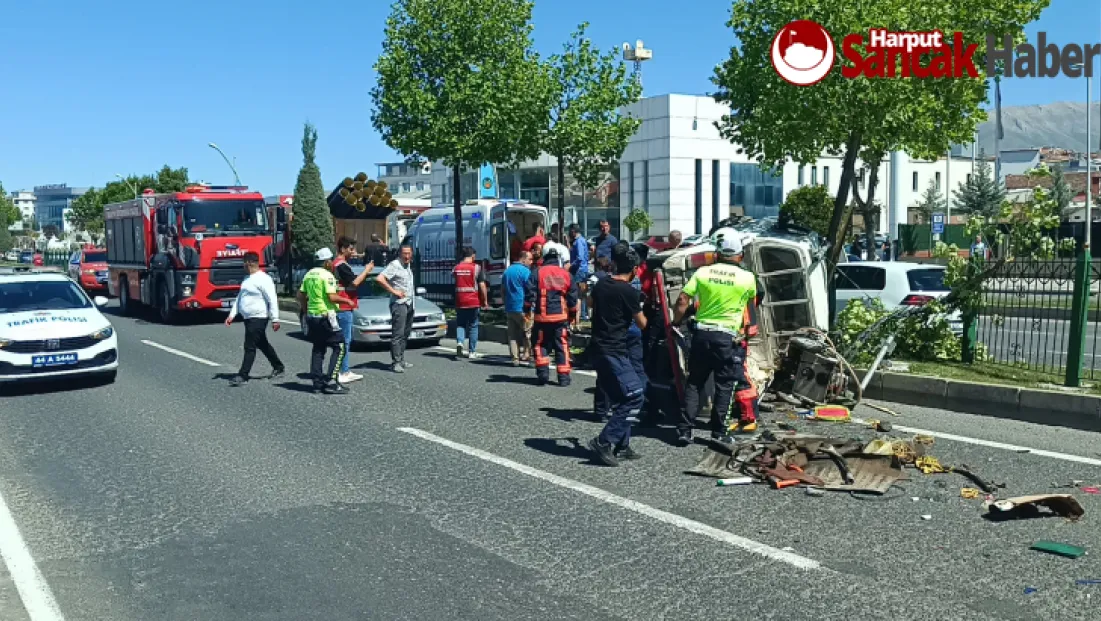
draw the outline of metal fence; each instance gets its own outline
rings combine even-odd
[[[1019,258],[1002,264],[992,276],[983,283],[982,306],[976,321],[978,341],[986,348],[988,362],[1063,376],[1066,372],[1071,346],[1074,319],[1072,311],[1076,270],[1080,263],[1073,259],[1037,260]],[[1101,353],[1099,349],[1098,320],[1101,315],[1101,262],[1094,261],[1089,267],[1089,314],[1084,328],[1086,336],[1081,376],[1093,379],[1101,375]]]
[[[442,242],[428,244],[418,249],[414,257],[414,270],[416,286],[425,288],[427,292],[425,297],[439,305],[449,307],[454,305],[454,280],[452,272],[456,264],[455,249],[453,242],[442,241]]]

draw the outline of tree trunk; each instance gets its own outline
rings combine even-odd
[[[867,194],[863,202],[862,211],[864,215],[866,240],[866,247],[874,253],[876,252],[875,243],[875,230],[876,218],[875,193],[878,183],[878,174],[881,161],[876,161],[870,165],[869,169]]]
[[[562,156],[557,156],[557,173],[558,185],[557,189],[558,201],[558,211],[559,239],[555,240],[559,243],[563,243],[566,238],[565,233],[564,208],[565,197],[564,176],[564,162]]]
[[[453,169],[453,210],[455,222],[455,242],[456,262],[461,262],[463,257],[462,252],[464,244],[462,213],[461,184],[462,163],[456,163]]]
[[[839,237],[844,217],[848,209],[848,201],[851,181],[855,174],[855,164],[859,151],[862,139],[860,132],[852,131],[847,142],[839,188],[837,194],[828,234],[828,240],[831,245],[828,265],[830,281],[839,259],[843,244]],[[831,306],[834,295],[831,294]]]

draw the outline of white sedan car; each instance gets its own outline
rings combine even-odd
[[[93,375],[108,383],[114,381],[118,366],[118,346],[113,327],[99,309],[109,301],[103,297],[92,299],[67,276],[54,272],[30,271],[0,271],[0,382],[46,379],[62,379],[77,375]]]

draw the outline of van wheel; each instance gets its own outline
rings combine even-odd
[[[134,303],[130,296],[128,281],[126,278],[119,278],[119,303],[120,313],[125,316],[131,316],[134,311]]]
[[[175,322],[177,315],[176,309],[172,308],[171,300],[167,286],[162,281],[159,287],[160,294],[159,297],[160,302],[159,307],[159,314],[161,322],[165,324],[171,324]]]

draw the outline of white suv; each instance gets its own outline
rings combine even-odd
[[[932,300],[946,296],[951,290],[944,284],[945,268],[938,265],[892,261],[878,262],[857,262],[838,265],[835,276],[837,300],[836,313],[845,308],[851,300],[879,299],[889,312],[905,306],[921,306]],[[962,318],[957,310],[947,318],[952,330],[958,334],[962,333]]]

